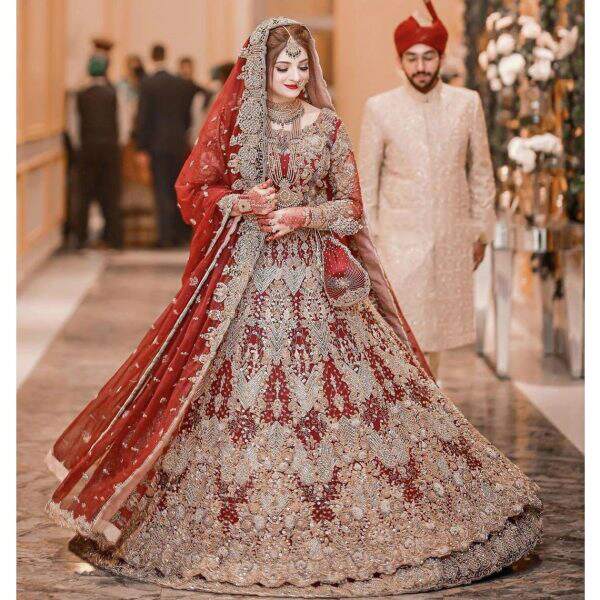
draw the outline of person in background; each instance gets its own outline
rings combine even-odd
[[[63,244],[65,248],[76,248],[80,246],[79,239],[79,209],[81,196],[80,185],[80,163],[79,115],[77,104],[78,91],[89,85],[89,76],[86,62],[81,81],[66,90],[64,101],[65,119],[65,127],[62,133],[63,145],[65,152],[65,179],[66,183],[65,196],[65,218],[63,226]],[[99,57],[106,61],[106,68],[105,79],[108,83],[108,69],[110,62],[110,55],[114,44],[109,38],[95,37],[90,40],[91,47],[88,61],[93,57]]]
[[[158,239],[157,246],[163,248],[183,245],[190,240],[190,228],[184,223],[179,214],[174,186],[180,170],[189,151],[188,133],[191,123],[191,106],[195,93],[193,84],[168,71],[165,64],[166,50],[162,44],[156,44],[152,49],[153,74],[143,79],[140,89],[137,135],[138,162],[142,168],[150,164],[153,177],[154,193],[158,224]]]
[[[493,235],[495,187],[482,104],[477,92],[444,84],[438,75],[449,35],[430,2],[425,2],[434,22],[422,25],[413,16],[398,25],[394,38],[405,81],[398,87],[368,99],[364,110],[360,150],[360,172],[368,223],[373,232],[387,274],[420,345],[426,353],[432,372],[437,376],[441,351],[473,342],[475,337],[473,273],[483,258],[486,245]]]
[[[108,70],[110,66],[111,52],[114,45],[113,41],[107,38],[101,37],[96,37],[92,39],[92,44],[93,48],[92,52],[92,56],[97,56],[106,58],[106,72],[105,76],[108,82],[110,80],[109,77]]]
[[[221,89],[227,80],[231,72],[234,67],[234,63],[230,62],[226,62],[214,66],[211,70],[211,80],[219,82]]]
[[[189,145],[191,149],[199,132],[204,120],[206,110],[209,104],[213,94],[209,89],[200,85],[195,81],[194,74],[194,60],[189,56],[184,56],[179,59],[179,76],[193,85],[194,95],[191,108],[191,126],[188,133]]]
[[[100,247],[122,248],[122,225],[120,211],[121,177],[116,92],[114,86],[106,80],[106,71],[109,61],[103,56],[95,53],[88,61],[88,82],[76,92],[76,125],[70,136],[74,149],[78,149],[79,181],[79,199],[74,221],[78,248],[84,248],[88,242],[88,221],[90,204],[95,200],[99,202],[104,220],[104,226],[100,243]]]
[[[142,80],[146,74],[141,57],[136,54],[129,54],[125,59],[125,76],[117,83],[116,90],[117,88],[120,133],[120,142],[121,146],[126,146],[131,139],[135,139],[136,133],[136,125],[140,86]]]

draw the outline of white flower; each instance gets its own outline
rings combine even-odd
[[[480,68],[484,71],[486,71],[488,67],[489,63],[489,61],[488,56],[486,51],[482,51],[479,55],[478,57],[478,61]]]
[[[555,52],[550,49],[542,47],[535,47],[533,51],[534,57],[539,60],[543,60],[552,62],[555,58]]]
[[[535,135],[530,138],[527,138],[524,142],[527,147],[536,152],[543,152],[547,154],[551,154],[559,157],[562,154],[563,150],[562,144],[560,140],[556,135],[549,133],[539,135]]]
[[[552,78],[554,74],[552,68],[552,63],[547,60],[537,60],[528,68],[528,73],[531,78],[536,81],[545,82]]]
[[[493,31],[496,22],[501,16],[500,12],[493,12],[487,17],[486,22],[486,28],[489,32]]]
[[[506,86],[512,86],[515,82],[519,74],[524,70],[526,62],[523,56],[519,53],[514,53],[509,56],[503,57],[500,61],[498,70],[502,83]]]
[[[516,46],[516,42],[514,38],[510,33],[504,33],[499,36],[497,40],[496,45],[497,52],[501,55],[506,56],[512,53]]]
[[[496,31],[499,31],[508,27],[512,25],[515,21],[515,17],[513,15],[509,15],[498,19],[495,23],[495,27]]]
[[[517,21],[519,25],[523,25],[527,23],[532,21],[535,22],[535,18],[531,16],[527,15],[520,15]]]
[[[530,18],[522,24],[521,33],[525,39],[537,39],[542,32],[541,26],[532,18]]]
[[[498,66],[493,63],[488,66],[486,73],[487,79],[491,81],[492,80],[498,77]]]
[[[557,60],[562,60],[571,54],[576,49],[579,35],[578,27],[574,26],[570,31],[561,27],[558,31],[558,35],[560,39],[556,53]]]
[[[536,156],[534,152],[530,152],[532,153],[525,158],[524,158],[522,162],[520,163],[524,173],[530,173],[534,171],[536,167]]]
[[[549,49],[556,53],[558,50],[558,43],[554,39],[551,34],[547,31],[543,31],[537,38],[536,43],[538,47],[544,47]]]
[[[495,61],[498,56],[498,54],[495,40],[491,39],[488,43],[486,49],[487,56],[490,62],[491,61]]]
[[[535,169],[536,163],[536,153],[527,146],[524,139],[519,137],[515,137],[508,143],[508,152],[509,158],[521,166],[525,173],[530,173]]]
[[[502,82],[499,78],[495,78],[490,81],[490,89],[495,92],[499,92],[502,88]]]

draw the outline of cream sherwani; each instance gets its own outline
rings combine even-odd
[[[479,95],[474,91],[439,83],[427,94],[420,93],[406,81],[400,87],[368,99],[365,108],[361,134],[360,174],[367,219],[388,276],[407,319],[424,351],[434,352],[474,342],[473,273],[473,242],[481,236],[487,242],[493,236],[495,187],[483,111]]]

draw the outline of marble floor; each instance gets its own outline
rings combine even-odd
[[[180,592],[111,576],[89,566],[67,549],[71,533],[48,522],[42,508],[56,483],[42,461],[53,440],[122,362],[178,287],[184,254],[136,253],[125,252],[102,256],[102,264],[89,278],[87,287],[63,314],[64,326],[33,341],[35,327],[25,336],[39,355],[21,370],[23,380],[18,392],[18,598],[28,599],[183,598],[209,598],[209,595]],[[513,382],[498,380],[483,361],[467,348],[444,354],[441,377],[445,391],[480,431],[541,485],[545,511],[545,535],[536,555],[495,577],[470,586],[415,596],[419,598],[527,598],[583,598],[583,500],[584,474],[583,455]],[[26,285],[20,296],[30,291],[34,281]],[[20,311],[21,324],[27,322],[27,314]],[[560,404],[559,395],[553,401]]]

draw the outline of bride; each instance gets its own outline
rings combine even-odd
[[[364,222],[358,177],[347,131],[333,109],[311,35],[305,27],[284,17],[265,21],[251,34],[176,183],[180,212],[195,231],[180,290],[122,366],[62,434],[46,459],[60,482],[46,508],[53,520],[79,532],[72,545],[84,559],[111,572],[172,587],[217,593],[314,597],[378,596],[455,586],[488,576],[528,554],[541,538],[541,508],[537,486],[485,439],[438,389],[388,284]]]

